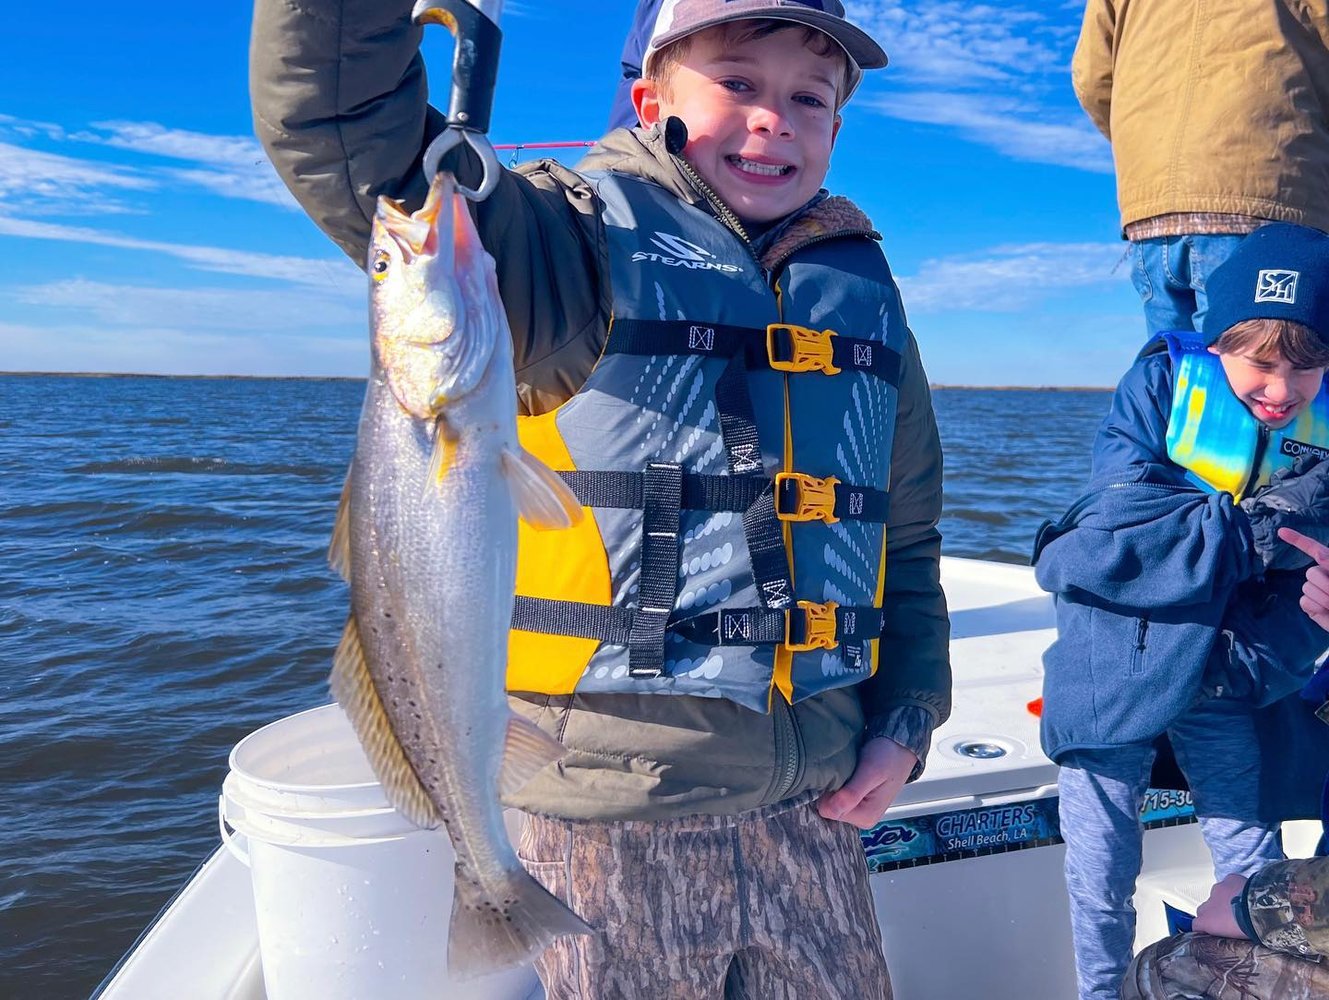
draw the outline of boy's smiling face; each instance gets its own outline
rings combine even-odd
[[[1244,353],[1222,353],[1218,354],[1232,391],[1258,420],[1275,430],[1288,426],[1318,393],[1327,370],[1323,367],[1295,367],[1283,357],[1260,358]]]
[[[813,197],[823,184],[840,121],[836,109],[838,89],[846,70],[842,54],[818,55],[806,43],[804,30],[797,25],[727,45],[720,30],[699,31],[665,83],[647,78],[634,84],[633,96],[642,124],[648,127],[675,115],[686,124],[689,138],[683,156],[743,222],[772,222],[794,211]]]

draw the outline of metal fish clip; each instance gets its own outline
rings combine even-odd
[[[458,185],[458,192],[472,201],[483,201],[496,187],[502,169],[487,135],[495,88],[502,34],[498,26],[503,0],[418,0],[412,11],[412,20],[419,25],[441,24],[453,34],[455,40],[450,97],[445,119],[447,126],[427,147],[421,162],[426,178],[432,181],[444,156],[459,145],[468,144],[480,159],[483,170],[481,184],[473,189]]]

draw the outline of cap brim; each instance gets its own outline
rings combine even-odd
[[[691,24],[682,29],[665,33],[651,39],[643,62],[648,64],[650,56],[665,46],[681,38],[721,24],[747,19],[782,20],[811,27],[827,35],[843,49],[855,68],[861,70],[882,68],[888,64],[887,54],[870,35],[842,18],[821,11],[791,7],[726,14]],[[851,73],[855,86],[860,75]]]

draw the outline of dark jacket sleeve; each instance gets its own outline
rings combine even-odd
[[[442,129],[442,116],[428,105],[425,68],[418,50],[421,30],[410,23],[411,0],[256,0],[250,52],[250,87],[255,129],[280,176],[316,224],[363,267],[376,199],[385,194],[413,207],[423,203],[426,187],[419,161],[430,140]],[[563,402],[584,380],[605,341],[609,313],[609,290],[601,280],[606,254],[597,198],[578,176],[553,162],[541,162],[517,172],[505,171],[496,191],[475,209],[482,240],[496,262],[499,284],[512,332],[519,395],[526,412],[541,413]],[[445,163],[468,186],[478,183],[478,163],[458,154]]]
[[[1129,479],[1142,467],[1151,466],[1157,468],[1169,464],[1166,447],[1168,420],[1172,404],[1172,379],[1171,360],[1166,353],[1148,355],[1136,361],[1120,381],[1114,393],[1110,410],[1097,432],[1092,449],[1092,480],[1100,481],[1119,472]]]
[[[1329,647],[1329,635],[1299,607],[1305,573],[1277,571],[1244,583],[1230,601],[1221,625],[1223,641],[1216,648],[1214,655],[1220,658],[1207,682],[1221,684],[1229,689],[1228,694],[1249,700],[1260,706],[1268,705],[1300,690],[1314,674],[1315,662]]]
[[[915,340],[911,333],[902,360],[897,421],[892,452],[890,506],[887,525],[886,578],[883,601],[884,620],[876,674],[861,686],[869,736],[887,735],[906,745],[917,744],[918,733],[909,733],[902,738],[883,726],[883,719],[901,718],[900,707],[915,706],[924,710],[934,729],[948,718],[951,705],[951,674],[949,660],[949,619],[939,576],[941,537],[937,527],[942,505],[942,453],[927,379]]]

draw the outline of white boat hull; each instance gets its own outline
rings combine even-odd
[[[926,774],[906,788],[881,825],[866,838],[874,899],[897,1000],[979,997],[994,1000],[1073,996],[1074,978],[1067,904],[1062,875],[1064,849],[1045,826],[1055,812],[1056,768],[1038,749],[1038,721],[1027,706],[1041,692],[1041,654],[1055,635],[1051,601],[1036,586],[1028,568],[969,560],[943,559],[943,579],[952,616],[951,655],[955,677],[954,715],[936,734]],[[223,848],[210,858],[132,951],[99,995],[102,1000],[265,1000],[250,871]],[[1155,807],[1145,841],[1145,870],[1137,897],[1140,944],[1167,936],[1163,902],[1191,910],[1209,892],[1209,862],[1197,828],[1170,800]],[[438,992],[471,1000],[534,1000],[544,995],[529,968]],[[1288,824],[1289,854],[1311,853],[1316,824]]]

